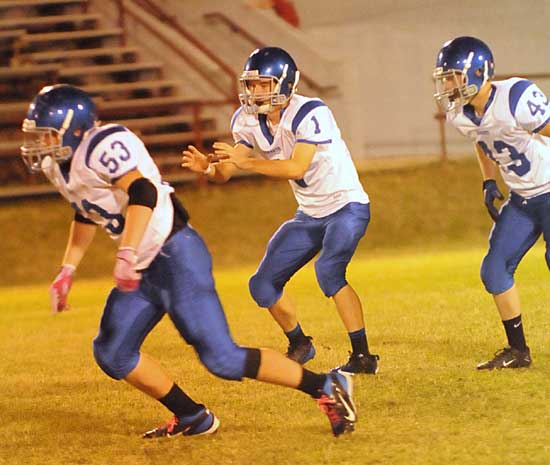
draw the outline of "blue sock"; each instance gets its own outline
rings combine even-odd
[[[158,400],[167,408],[177,416],[179,417],[196,415],[198,413],[204,408],[204,406],[195,402],[184,392],[181,389],[175,382],[170,391],[165,396]]]
[[[522,318],[521,314],[516,317],[509,320],[502,321],[506,332],[509,345],[519,350],[526,350],[526,343],[523,328],[522,322]]]
[[[285,333],[291,345],[295,345],[299,344],[308,340],[304,333],[303,332],[301,327],[299,323],[297,323],[296,327],[290,331],[286,332]]]
[[[369,353],[365,327],[362,329],[348,333],[351,342],[352,348],[352,352],[355,354],[367,354]]]

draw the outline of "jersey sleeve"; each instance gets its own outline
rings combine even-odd
[[[242,144],[252,149],[254,148],[254,140],[253,133],[249,128],[247,131],[246,120],[246,115],[244,111],[243,107],[240,107],[234,114],[231,120],[230,127],[235,144]]]
[[[303,108],[307,105],[319,103],[310,110],[304,113],[302,118],[300,114],[301,108],[297,113],[296,118],[293,122],[295,135],[297,143],[319,144],[328,144],[332,142],[335,125],[332,114],[326,105],[321,102],[314,101],[306,103]]]
[[[550,105],[548,99],[538,86],[527,80],[519,80],[511,87],[509,97],[510,110],[519,126],[530,132],[539,132],[550,120]]]
[[[110,182],[114,182],[129,172],[136,169],[141,158],[147,154],[146,148],[141,141],[135,134],[120,125],[119,130],[105,131],[94,136],[89,146],[86,156],[86,165],[104,179]]]

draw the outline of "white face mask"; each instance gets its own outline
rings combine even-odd
[[[455,113],[459,112],[463,106],[469,103],[473,97],[477,94],[478,90],[477,86],[473,85],[468,85],[468,80],[466,74],[456,70],[443,71],[443,68],[436,68],[433,75],[436,91],[434,96],[442,111],[446,112]]]
[[[22,128],[24,139],[23,144],[20,149],[23,160],[31,172],[37,172],[41,171],[42,160],[49,156],[55,161],[59,163],[70,159],[72,155],[72,148],[69,146],[62,146],[63,134],[64,131],[49,127],[36,127],[36,123],[34,120],[24,119]]]
[[[259,75],[258,71],[244,71],[239,80],[240,93],[239,94],[239,101],[247,113],[252,114],[266,114],[271,112],[277,107],[284,105],[288,102],[296,90],[300,72],[296,71],[295,81],[292,86],[288,95],[281,92],[281,86],[286,77],[286,68],[280,78],[272,76]],[[262,92],[257,92],[254,90],[260,83],[262,88]],[[263,89],[270,89],[268,91]]]

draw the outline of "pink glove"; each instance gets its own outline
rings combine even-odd
[[[123,292],[130,292],[138,289],[141,276],[135,269],[137,258],[135,249],[128,247],[123,247],[118,249],[114,271],[114,278],[118,289]]]
[[[72,285],[73,277],[76,268],[72,265],[64,265],[59,273],[51,285],[49,289],[51,309],[54,314],[68,309],[67,302],[67,297]]]

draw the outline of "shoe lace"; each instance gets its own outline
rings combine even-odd
[[[336,406],[336,401],[332,398],[328,396],[324,395],[317,399],[317,403],[322,412],[327,415],[331,423],[336,423],[340,421],[340,417],[337,411],[334,407]]]
[[[494,360],[496,361],[501,359],[507,356],[512,350],[512,348],[510,347],[506,347],[504,348],[499,350],[494,353]]]

